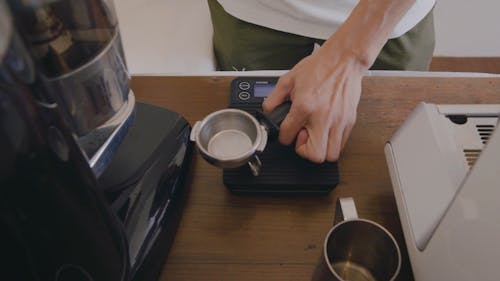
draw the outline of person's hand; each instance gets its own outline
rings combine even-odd
[[[373,63],[394,28],[401,18],[415,2],[415,0],[382,0],[378,1],[360,0],[347,19],[324,44],[319,50],[301,61],[289,72],[280,78],[275,89],[263,104],[264,111],[270,111],[289,98],[293,102],[290,111],[280,127],[280,142],[286,145],[291,144],[296,138],[296,152],[301,156],[314,162],[335,161],[339,158],[340,151],[344,146],[355,123],[357,107],[360,98],[362,75]]]
[[[279,79],[275,89],[263,104],[264,111],[269,112],[282,103],[287,99],[291,99],[292,105],[290,111],[281,125],[279,139],[282,144],[289,145],[296,139],[296,152],[301,156],[314,162],[335,161],[339,158],[340,151],[344,146],[354,125],[356,118],[357,106],[360,98],[362,76],[366,67],[353,53],[345,52],[333,52],[322,47],[316,52],[302,60],[290,71]]]

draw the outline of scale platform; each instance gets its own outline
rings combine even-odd
[[[230,191],[237,194],[273,194],[277,195],[327,194],[335,188],[339,181],[338,162],[327,162],[320,164],[313,163],[298,156],[294,150],[294,146],[284,146],[277,141],[268,144],[263,153],[258,156],[262,162],[261,175],[253,176],[248,165],[233,169],[223,169],[223,182]],[[261,109],[262,102],[276,83],[277,77],[240,77],[232,81],[229,107],[244,110],[255,116],[255,112]]]
[[[259,157],[262,162],[262,167],[261,174],[257,177],[252,174],[249,167],[245,166],[234,169],[224,169],[223,174],[223,181],[227,188],[234,193],[247,194],[327,194],[334,189],[339,181],[338,169],[337,162],[318,164],[313,163],[298,156],[295,152],[292,146],[288,147],[280,144],[276,142],[269,145],[264,152]]]

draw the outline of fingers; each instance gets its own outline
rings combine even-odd
[[[326,155],[325,154],[327,142],[326,136],[316,137],[308,136],[307,141],[301,143],[297,142],[295,150],[298,155],[311,161],[317,163],[324,163]],[[312,130],[311,132],[307,134],[313,134]]]
[[[329,131],[327,151],[326,160],[330,162],[338,161],[340,153],[345,146],[356,121],[357,111],[357,105],[359,101],[359,97],[361,92],[361,79],[358,77],[353,79],[352,77],[347,79],[344,85],[344,89],[345,93],[338,96],[342,97],[344,98],[338,100],[337,112],[334,113],[332,125]]]
[[[280,78],[277,83],[275,88],[271,94],[265,99],[262,105],[264,112],[268,113],[284,102],[288,97],[293,88],[293,81],[290,75],[292,74],[287,73]]]
[[[340,149],[342,150],[344,148],[351,133],[355,123],[355,117],[354,120],[347,124],[346,123],[346,127],[344,129],[342,137],[341,145]]]
[[[314,76],[322,73],[317,71],[310,71],[314,57],[304,60],[292,71],[282,76],[271,94],[263,103],[264,112],[270,112],[289,98],[293,101],[289,112],[280,127],[279,139],[282,144],[289,145],[296,139],[295,149],[298,155],[313,162],[320,163],[327,161],[337,161],[341,152],[347,141],[354,125],[358,103],[361,92],[361,80],[362,74],[348,67],[341,68],[325,80]]]
[[[309,127],[309,123],[305,130],[304,129],[300,131],[298,137],[297,135],[296,150],[297,154],[304,158],[308,159],[313,162],[317,163],[321,163],[325,161],[326,156],[326,152],[328,140],[328,129],[325,120],[322,122],[311,122]]]
[[[318,138],[311,138],[306,129],[301,129],[297,137],[296,146],[296,151],[301,157],[306,158],[314,162],[321,163],[325,161],[332,162],[339,160],[340,153],[344,147],[351,133],[354,123],[350,123],[345,126],[338,126],[330,128],[327,138],[327,146],[322,145]],[[326,156],[322,156],[326,154]]]
[[[308,140],[309,136],[306,129],[302,129],[298,132],[300,133],[297,135],[296,143],[296,147],[298,147],[304,145]]]
[[[326,160],[329,162],[333,162],[338,160],[340,154],[342,141],[343,133],[343,128],[336,127],[332,127],[329,132],[327,149],[326,154]]]
[[[286,145],[290,145],[294,141],[300,130],[304,128],[310,116],[304,112],[303,104],[298,102],[296,103],[292,103],[292,105],[289,112],[285,118],[280,126],[279,140],[282,144]]]
[[[345,145],[349,137],[353,127],[355,123],[355,119],[356,115],[347,115],[344,120],[340,120],[337,124],[340,124],[332,127],[329,132],[327,150],[326,161],[333,162],[338,160],[341,152]]]

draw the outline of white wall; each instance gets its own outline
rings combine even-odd
[[[123,42],[130,72],[134,74],[189,73],[196,73],[212,71],[214,67],[211,42],[212,30],[208,9],[207,0],[114,0],[119,19]],[[500,0],[437,0],[434,15],[436,31],[436,43],[435,56],[473,56],[484,57],[489,56],[500,57]]]
[[[196,73],[214,70],[214,61],[212,49],[212,29],[207,0],[114,0],[119,22],[123,44],[129,70],[131,74]]]
[[[500,0],[437,0],[434,14],[436,33],[436,43],[435,56],[486,56],[500,57]]]

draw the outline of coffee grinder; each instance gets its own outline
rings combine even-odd
[[[160,107],[136,102],[129,85],[129,79],[121,43],[116,16],[112,2],[107,0],[48,0],[12,1],[5,3],[0,0],[0,129],[2,164],[0,171],[0,196],[2,239],[4,260],[8,261],[0,273],[12,280],[154,280],[158,276],[176,232],[186,192],[185,181],[191,157],[192,146],[189,141],[190,126],[179,114]]]

